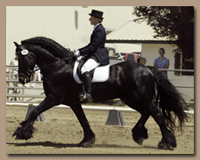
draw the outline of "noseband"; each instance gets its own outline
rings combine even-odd
[[[25,68],[21,70],[25,70],[26,71],[25,75],[24,73],[20,73],[19,76],[22,76],[26,78],[32,77],[31,76],[33,72],[33,69],[32,71],[28,65],[27,58],[27,56],[25,55],[23,55],[24,62],[25,66]],[[17,53],[21,52],[22,54],[22,51],[20,51],[15,53],[19,54]],[[33,55],[35,59],[35,55],[33,53]]]

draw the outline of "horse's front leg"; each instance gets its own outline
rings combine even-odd
[[[80,142],[78,146],[81,147],[86,147],[84,148],[91,147],[94,145],[95,141],[95,136],[91,129],[89,124],[87,120],[83,110],[81,104],[75,104],[77,105],[72,105],[70,106],[73,111],[77,117],[83,129],[84,133],[84,137],[82,141]]]
[[[29,115],[26,120],[20,123],[21,126],[17,128],[15,132],[14,131],[13,136],[16,136],[15,140],[16,139],[24,139],[26,140],[31,138],[34,136],[32,136],[34,129],[33,125],[35,120],[36,120],[37,116],[39,115],[46,110],[47,110],[55,105],[55,98],[52,96],[47,96],[41,103],[32,110],[31,110]]]

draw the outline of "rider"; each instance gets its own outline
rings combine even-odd
[[[90,70],[91,71],[100,65],[108,65],[109,63],[109,58],[107,49],[105,48],[106,34],[105,29],[101,23],[103,20],[103,16],[102,18],[103,12],[101,11],[95,10],[91,10],[93,11],[89,14],[91,16],[89,20],[92,26],[93,25],[94,25],[94,29],[90,39],[90,43],[86,46],[75,51],[74,55],[77,56],[81,55],[85,55],[86,57],[86,61],[81,69],[81,73],[83,78],[83,85],[84,83],[86,93],[84,97],[86,100],[90,102],[93,101],[92,96],[92,89],[91,78],[89,74]]]

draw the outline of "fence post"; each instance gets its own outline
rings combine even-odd
[[[106,122],[106,125],[119,125],[124,126],[125,125],[124,120],[122,114],[122,113],[117,110],[110,110],[109,113],[109,115]]]
[[[27,113],[25,119],[26,121],[28,117],[29,116],[31,111],[33,110],[35,106],[33,104],[29,104],[28,107]],[[36,121],[44,122],[45,120],[44,116],[41,112],[41,114],[37,116]]]

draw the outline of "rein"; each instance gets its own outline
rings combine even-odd
[[[33,72],[40,70],[41,70],[48,67],[57,62],[60,61],[60,62],[66,60],[68,58],[64,58],[60,60],[58,60],[47,65],[37,69],[32,70],[35,71]]]
[[[27,63],[26,59],[25,58],[26,55],[24,55],[24,57],[25,65],[26,65],[27,69],[27,73],[28,75],[31,74],[33,72],[40,70],[41,70],[50,66],[55,63],[60,61],[60,62],[65,60],[69,58],[64,58],[60,60],[58,60],[47,65],[37,69],[35,69],[32,71],[28,68],[30,67],[27,67],[28,66]],[[17,51],[19,52],[16,52],[16,54],[21,53],[21,51]],[[31,73],[30,73],[30,72],[31,72]]]

